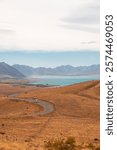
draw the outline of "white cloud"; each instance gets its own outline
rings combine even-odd
[[[24,50],[79,50],[83,49],[92,50],[99,50],[99,1],[97,0],[41,0],[5,0],[0,2],[0,49]],[[89,45],[89,41],[97,41],[90,44]],[[83,41],[86,44],[82,44]]]
[[[80,7],[78,6],[75,7],[74,10],[65,17],[61,19],[63,22],[62,26],[70,29],[70,28],[72,29],[84,31],[91,32],[95,32],[99,33],[99,20],[100,22],[99,13],[100,8],[99,5],[99,1],[95,0],[96,1],[92,0],[94,1],[91,0],[88,0],[86,3],[81,5]]]

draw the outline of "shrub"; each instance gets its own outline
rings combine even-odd
[[[54,140],[47,141],[45,144],[45,146],[46,150],[76,150],[76,146],[77,148],[75,138],[71,137],[66,138],[68,139],[62,139],[62,138]]]

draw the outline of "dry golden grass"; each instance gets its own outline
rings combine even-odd
[[[95,144],[98,148],[99,144],[100,134],[100,93],[100,86],[99,81],[92,81],[73,85],[64,87],[45,88],[29,87],[16,86],[4,84],[0,85],[0,150],[44,150],[43,145],[44,141],[46,141],[52,138],[67,137],[71,136],[75,137],[77,144],[82,145],[87,145],[91,143]],[[36,98],[48,101],[54,104],[55,110],[54,112],[45,116],[37,116],[35,112],[41,111],[42,108],[33,104],[27,102],[23,102],[11,101],[7,96],[14,93],[22,93],[17,97],[28,98]]]

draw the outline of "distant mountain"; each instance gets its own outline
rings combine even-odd
[[[0,78],[13,78],[20,79],[25,77],[25,76],[13,67],[3,62],[0,62]]]
[[[35,76],[42,75],[63,75],[67,76],[69,75],[73,76],[78,75],[90,75],[99,74],[100,72],[100,65],[83,66],[75,67],[68,65],[64,65],[53,68],[49,68],[41,67],[35,68],[23,65],[19,65],[17,64],[18,65],[13,65],[13,67],[26,76],[30,76],[37,75]]]
[[[34,74],[34,70],[36,70],[32,67],[24,65],[14,64],[16,65],[11,66],[13,67],[26,76],[29,76]]]
[[[68,65],[64,65],[53,68],[48,68],[42,67],[34,68],[29,66],[16,64],[12,66],[9,65],[3,62],[0,62],[0,78],[12,78],[21,79],[27,77],[33,76],[46,75],[51,75],[70,76],[68,75],[72,76],[89,75],[99,74],[100,70],[100,65],[83,66],[75,67]]]
[[[78,75],[88,75],[99,74],[100,70],[100,65],[83,66],[75,67],[68,65],[64,66],[60,66],[55,68],[54,70],[57,70],[55,71],[62,75],[75,75],[73,76]]]

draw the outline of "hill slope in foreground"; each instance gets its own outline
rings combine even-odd
[[[43,143],[49,139],[53,138],[73,136],[76,140],[79,145],[83,146],[85,150],[92,149],[87,147],[93,143],[96,147],[99,146],[100,128],[100,123],[99,119],[100,115],[100,86],[99,81],[89,81],[91,82],[86,82],[69,86],[63,87],[46,88],[26,86],[15,85],[5,84],[0,84],[0,148],[3,148],[5,150],[44,150]],[[37,112],[43,111],[43,108],[37,105],[28,102],[13,100],[7,95],[14,94],[15,93],[21,93],[17,96],[20,98],[36,98],[50,102],[53,104],[55,111],[49,114],[42,116],[37,115]]]

